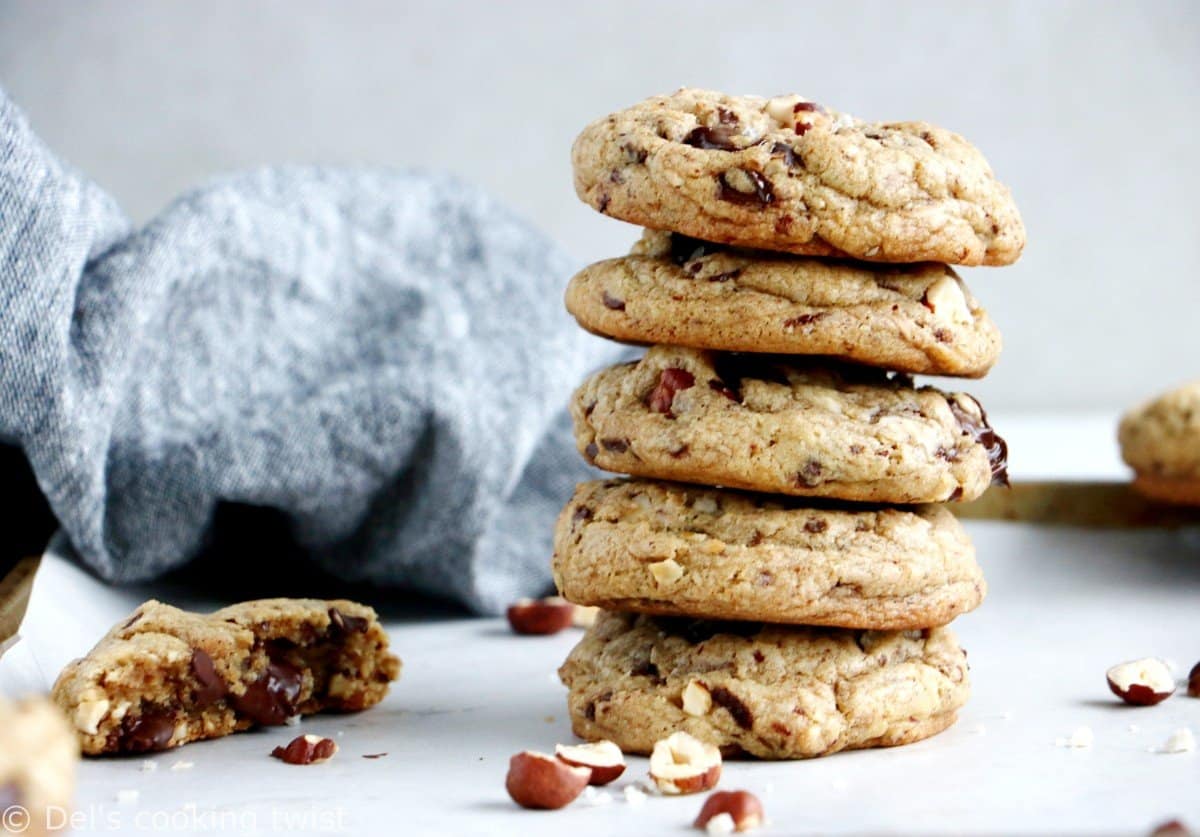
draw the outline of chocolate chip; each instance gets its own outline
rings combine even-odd
[[[213,704],[225,697],[228,693],[228,687],[223,679],[217,672],[212,659],[208,653],[201,649],[193,649],[191,660],[191,667],[192,673],[199,685],[195,692],[195,700],[198,706],[205,707]]]
[[[742,269],[738,268],[732,270],[715,274],[706,278],[708,282],[723,282],[735,279],[741,275]]]
[[[661,675],[659,668],[652,662],[648,660],[637,663],[630,672],[631,676],[642,677],[648,678],[654,686],[663,685],[666,681]]]
[[[677,459],[687,455],[689,453],[690,449],[689,445],[685,443],[674,449],[669,452],[670,456]]]
[[[336,608],[329,608],[328,613],[330,621],[329,633],[336,637],[344,637],[352,633],[366,633],[370,624],[367,618],[347,615]]]
[[[934,330],[934,338],[940,343],[949,343],[953,342],[953,335],[949,330],[939,327]]]
[[[774,200],[773,186],[761,173],[746,169],[737,169],[748,181],[752,191],[742,191],[732,185],[729,178],[731,172],[722,173],[718,178],[718,198],[732,203],[762,207],[770,205]]]
[[[648,152],[644,149],[636,147],[631,143],[627,142],[621,146],[621,150],[624,152],[626,159],[629,163],[640,164],[646,160]]]
[[[725,385],[724,382],[718,379],[709,379],[709,388],[718,392],[733,401],[740,403],[741,399],[740,393],[737,392]]]
[[[173,712],[165,710],[150,709],[134,715],[127,715],[122,725],[120,740],[120,748],[127,752],[146,752],[163,750],[167,748],[174,734],[176,725]]]
[[[654,622],[664,634],[681,638],[692,644],[704,642],[719,634],[727,634],[744,637],[754,636],[762,630],[762,623],[753,622],[692,619],[684,617],[657,617]]]
[[[947,502],[958,502],[962,497],[964,492],[962,486],[957,486],[952,492],[947,499]]]
[[[764,539],[763,533],[759,530],[756,529],[748,542],[748,546],[756,546],[762,543]]]
[[[771,152],[771,156],[776,157],[781,157],[788,168],[804,168],[804,163],[802,158],[798,152],[787,143],[777,142],[772,145]]]
[[[606,290],[602,294],[602,301],[606,308],[619,311],[624,311],[626,307],[624,300],[612,296]]]
[[[793,107],[793,113],[810,112],[823,112],[824,108],[820,105],[818,103],[806,101],[802,101],[796,103]]]
[[[610,196],[606,193],[602,193],[598,202],[597,208],[600,213],[605,213],[610,202]]]
[[[718,119],[721,124],[730,125],[737,125],[739,122],[739,118],[736,113],[726,108],[718,106],[717,111]]]
[[[824,312],[818,312],[804,314],[785,320],[783,324],[786,329],[792,329],[812,324],[825,316]]]
[[[675,395],[680,391],[691,388],[695,381],[694,376],[686,370],[672,367],[662,370],[658,383],[646,398],[645,404],[651,411],[660,413],[673,418],[671,410]]]
[[[607,451],[620,454],[625,453],[628,449],[628,443],[626,440],[611,438],[601,440],[601,444]]]
[[[0,784],[0,811],[4,811],[13,806],[20,804],[22,798],[15,782],[10,781]]]
[[[753,725],[753,715],[748,706],[736,695],[724,686],[710,687],[710,692],[713,703],[727,710],[738,725],[744,729],[750,729]]]
[[[721,245],[672,232],[669,245],[670,257],[676,264],[681,266],[689,262],[727,249]]]
[[[598,403],[594,401],[585,406],[584,413],[585,418],[591,416],[594,410]]]
[[[794,126],[794,132],[799,136],[803,136],[812,127],[809,123],[803,122],[796,122]]]
[[[590,463],[594,463],[595,458],[598,454],[599,450],[595,443],[589,443],[585,448],[585,457]]]
[[[800,486],[812,488],[818,485],[822,482],[823,467],[819,461],[811,459],[797,475],[797,481]]]
[[[827,530],[828,524],[826,520],[819,518],[811,518],[806,521],[804,528],[806,532],[813,534],[821,533]]]
[[[756,649],[753,653],[753,657],[756,663],[761,664],[765,661],[765,655],[761,651]]]
[[[578,506],[572,516],[572,520],[576,522],[590,520],[593,516],[593,512],[591,508],[586,506]]]
[[[270,755],[292,765],[306,765],[331,758],[337,752],[337,744],[331,739],[308,735],[300,735],[284,746],[276,746]]]
[[[992,484],[1009,485],[1007,470],[1007,445],[1004,439],[998,435],[988,423],[986,413],[978,402],[974,402],[979,411],[978,417],[964,409],[955,395],[948,399],[949,408],[963,431],[969,435],[986,450],[992,473]]]
[[[303,678],[301,670],[281,660],[273,660],[268,663],[266,671],[255,681],[248,686],[244,694],[231,696],[231,703],[238,712],[260,725],[281,725],[296,714]]]
[[[701,126],[694,129],[683,138],[683,143],[696,148],[729,151],[740,150],[735,140],[742,135],[738,129],[725,125],[719,125],[712,128]]]

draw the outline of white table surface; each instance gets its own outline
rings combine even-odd
[[[902,748],[856,752],[796,763],[727,762],[721,788],[749,788],[763,799],[770,822],[765,833],[1078,834],[1140,834],[1174,816],[1200,827],[1200,755],[1156,752],[1173,730],[1187,726],[1200,736],[1200,701],[1180,693],[1156,707],[1132,708],[1118,704],[1105,687],[1105,668],[1125,659],[1154,655],[1176,661],[1180,678],[1200,656],[1200,532],[1099,532],[972,521],[968,526],[991,588],[986,603],[953,626],[970,653],[973,695],[955,727],[931,740]],[[572,741],[562,688],[553,673],[579,635],[574,630],[549,638],[515,638],[502,620],[454,618],[388,622],[394,648],[405,659],[403,676],[383,705],[359,715],[310,718],[298,728],[275,728],[202,743],[151,758],[158,769],[144,773],[142,758],[85,761],[80,769],[76,828],[82,833],[135,833],[165,827],[179,834],[270,834],[274,833],[608,835],[687,833],[703,797],[651,798],[637,806],[625,803],[619,788],[644,776],[646,760],[634,757],[607,805],[576,804],[560,812],[523,812],[507,799],[503,786],[508,757],[521,749],[551,750],[556,742]],[[115,593],[50,555],[38,580],[22,643],[0,662],[0,689],[32,688],[52,677],[65,656],[87,650],[100,628],[132,608],[142,593]],[[1017,477],[1122,475],[1112,444],[1112,416],[1072,420],[1014,419],[996,423],[1009,438]],[[342,749],[330,763],[304,768],[283,765],[266,754],[301,731],[336,737]],[[1094,745],[1083,750],[1055,746],[1081,725],[1094,730]],[[117,801],[126,790],[137,790],[137,801]],[[373,761],[361,755],[387,752]]]

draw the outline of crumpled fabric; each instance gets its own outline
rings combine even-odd
[[[562,309],[562,290],[575,265],[550,240],[482,191],[445,175],[403,171],[289,166],[233,174],[180,197],[142,228],[134,228],[109,194],[58,158],[38,139],[19,110],[0,91],[0,440],[22,448],[76,558],[114,584],[150,580],[190,561],[202,548],[215,513],[225,503],[283,512],[303,556],[342,579],[392,585],[460,602],[478,612],[496,613],[514,598],[546,590],[553,520],[578,480],[590,474],[575,452],[564,405],[582,376],[620,351],[582,332]]]

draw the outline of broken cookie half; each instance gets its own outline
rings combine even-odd
[[[381,701],[402,667],[399,659],[388,651],[388,640],[372,608],[345,600],[271,599],[240,603],[207,615],[187,612],[151,599],[106,635],[87,656],[69,663],[55,683],[52,696],[74,724],[83,752],[90,755],[158,751],[259,726],[283,724],[295,716],[327,711],[351,712],[366,709]]]

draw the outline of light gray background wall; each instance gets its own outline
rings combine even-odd
[[[567,153],[575,133],[591,119],[648,95],[684,84],[766,94],[795,91],[867,118],[924,118],[961,132],[980,145],[1023,209],[1031,243],[1017,267],[968,271],[967,278],[1007,336],[1004,359],[990,378],[970,386],[993,409],[1120,407],[1155,390],[1200,374],[1200,92],[1200,4],[1185,2],[778,2],[609,0],[605,2],[238,2],[0,0],[0,80],[50,143],[118,196],[135,219],[146,220],[175,194],[214,172],[268,162],[307,161],[443,167],[486,185],[556,236],[581,262],[621,253],[636,236],[635,229],[596,214],[575,201]]]

